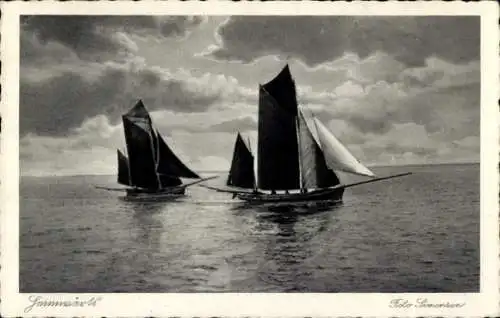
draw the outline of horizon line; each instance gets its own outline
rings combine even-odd
[[[423,166],[453,165],[476,165],[481,163],[478,161],[473,161],[469,162],[449,162],[427,163],[416,163],[394,164],[390,164],[370,165],[367,167],[374,168],[381,168],[400,167]],[[37,177],[41,178],[48,177],[60,177],[83,176],[114,176],[114,173],[108,174],[101,174],[79,173],[73,174],[66,174],[40,175],[20,174],[19,177]],[[197,172],[202,173],[225,173],[229,171],[229,168],[224,170],[197,170]]]

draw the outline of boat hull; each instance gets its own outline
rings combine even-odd
[[[173,200],[177,198],[185,196],[186,187],[173,187],[171,188],[166,188],[156,191],[147,190],[139,189],[127,189],[126,196],[123,198],[128,201],[168,201]]]
[[[339,188],[335,189],[320,189],[312,191],[305,193],[275,194],[259,193],[261,192],[253,193],[241,193],[237,194],[237,197],[242,200],[246,201],[250,203],[277,203],[300,202],[323,201],[341,202],[344,192],[344,188]]]

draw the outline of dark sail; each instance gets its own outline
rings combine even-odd
[[[161,135],[153,129],[152,121],[149,113],[140,99],[135,106],[122,117],[124,128],[127,151],[129,156],[128,160],[121,152],[118,153],[119,167],[119,171],[118,182],[136,187],[145,188],[149,190],[158,190],[162,188],[177,186],[182,184],[181,177],[190,178],[200,178],[197,174],[186,167],[167,145]]]
[[[307,188],[320,188],[333,186],[339,184],[340,182],[335,172],[328,168],[324,156],[323,152],[313,136],[302,113],[299,111],[298,118],[300,153],[299,151],[300,158],[302,183],[302,187]]]
[[[296,189],[300,188],[298,145],[296,125],[297,105],[295,87],[287,65],[277,77],[265,85],[260,87],[259,94],[258,151],[258,177],[259,189],[276,190]]]
[[[126,156],[119,150],[117,150],[118,164],[118,183],[129,186],[131,185],[130,181],[129,168],[128,160]]]
[[[158,132],[157,136],[159,148],[159,158],[157,171],[161,174],[168,176],[174,177],[193,178],[200,178],[200,176],[188,168],[174,153],[168,146],[162,137]]]
[[[267,83],[263,85],[264,90],[273,97],[279,106],[289,111],[293,116],[297,115],[298,108],[296,96],[296,90],[295,83],[291,75],[290,70],[287,64],[278,75],[273,79]]]
[[[130,180],[133,186],[150,189],[158,189],[160,185],[156,169],[155,154],[154,156],[155,148],[153,142],[152,131],[152,126],[150,117],[141,101],[139,101],[128,113],[122,116],[124,128],[126,145],[129,158]]]
[[[325,159],[324,155],[321,149],[317,143],[315,143],[316,150],[315,154],[316,166],[316,170],[317,188],[321,188],[334,186],[340,184],[340,181],[334,171],[328,168]]]
[[[159,174],[160,182],[162,187],[171,187],[181,185],[182,183],[181,179],[177,177],[173,177],[166,175]]]
[[[244,188],[254,188],[255,184],[254,167],[254,158],[252,154],[243,140],[240,134],[238,133],[235,143],[232,162],[227,182],[227,185],[239,187]]]

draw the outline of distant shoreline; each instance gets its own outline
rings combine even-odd
[[[475,165],[479,165],[481,162],[459,162],[455,163],[451,162],[449,163],[438,163],[416,164],[406,164],[384,165],[372,165],[367,167],[374,168],[392,168],[413,167],[436,166],[454,166]],[[67,174],[65,175],[20,175],[21,178],[47,178],[70,177],[92,177],[103,176],[114,177],[114,174]],[[229,170],[218,170],[206,171],[200,170],[202,171],[197,171],[201,174],[220,174],[227,173]]]

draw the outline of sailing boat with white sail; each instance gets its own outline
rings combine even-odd
[[[117,179],[118,183],[128,187],[124,189],[105,189],[126,191],[128,199],[157,199],[177,197],[184,195],[187,187],[212,178],[202,179],[199,175],[187,167],[174,153],[157,130],[153,126],[151,118],[142,101],[140,99],[131,110],[122,116],[127,151],[128,157],[117,149],[118,165],[118,174]],[[193,182],[183,184],[181,178],[198,179]]]
[[[254,156],[238,132],[235,144],[232,163],[227,182],[227,188],[209,187],[218,191],[231,193],[242,200],[253,202],[285,202],[326,200],[341,201],[345,188],[357,185],[410,174],[408,173],[384,177],[378,177],[355,158],[343,144],[314,116],[308,120],[305,114],[298,106],[294,81],[291,74],[287,64],[280,73],[269,82],[259,87],[259,101],[257,179],[254,172]],[[351,184],[342,184],[335,171],[339,171],[364,176],[371,179]]]

